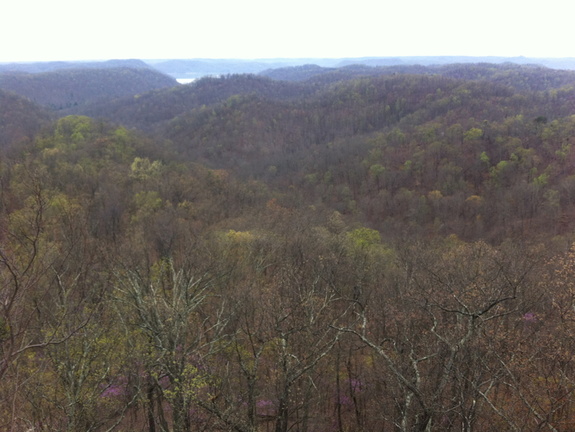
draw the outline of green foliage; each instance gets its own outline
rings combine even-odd
[[[82,145],[93,131],[93,121],[91,118],[84,116],[69,116],[61,119],[57,122],[55,132],[55,138],[60,141],[71,141],[72,144],[78,145]]]
[[[130,177],[140,181],[144,181],[157,179],[160,174],[162,170],[162,163],[156,160],[152,162],[147,158],[136,157],[130,166]]]
[[[376,230],[364,227],[350,231],[346,234],[349,241],[353,248],[362,249],[368,248],[381,243],[380,233]]]
[[[379,186],[381,181],[383,178],[386,171],[385,167],[379,164],[374,164],[369,167],[369,172],[370,176],[374,178]]]
[[[480,139],[483,135],[483,131],[479,128],[472,128],[465,132],[463,136],[465,141],[475,141]]]
[[[533,183],[538,187],[542,187],[548,184],[549,176],[549,175],[544,173],[534,178]]]
[[[193,401],[200,395],[206,398],[205,391],[208,387],[208,377],[197,368],[191,364],[186,364],[182,372],[178,377],[173,379],[172,385],[162,392],[171,403],[177,403],[178,398],[182,398],[187,401]]]

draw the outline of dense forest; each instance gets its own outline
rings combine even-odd
[[[434,66],[299,66],[249,74],[204,77],[184,86],[148,67],[0,73],[0,431],[126,432],[259,431],[287,432],[456,431],[571,431],[575,429],[575,248],[575,72],[530,65],[478,63]]]
[[[138,69],[121,67],[100,69],[93,68],[77,69],[68,69],[39,73],[30,73],[12,72],[0,73],[0,89],[16,93],[23,96],[40,105],[57,110],[61,110],[96,102],[103,99],[107,99],[147,92],[157,88],[168,88],[177,85],[176,80],[151,69],[143,68]]]

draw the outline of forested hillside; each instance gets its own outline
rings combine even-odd
[[[6,72],[0,74],[0,89],[16,93],[27,98],[40,105],[56,110],[63,110],[76,108],[90,102],[106,100],[129,95],[131,96],[161,88],[171,87],[178,84],[175,80],[154,70],[146,68],[128,68],[122,67],[99,69],[94,68],[72,69],[65,69],[40,73]]]
[[[574,224],[575,198],[575,73],[532,66],[477,64],[410,69],[353,67],[284,69],[264,76],[232,75],[120,97],[118,88],[108,101],[94,102],[95,89],[70,113],[55,105],[50,112],[29,100],[59,92],[48,84],[28,99],[0,91],[0,431],[242,431],[564,431],[574,430],[575,276]]]
[[[26,99],[15,94],[0,90],[0,148],[16,148],[25,141],[32,141],[41,128],[50,124],[56,117],[46,109],[40,107]]]
[[[309,93],[315,91],[313,86],[304,86],[287,82],[279,82],[253,75],[235,75],[218,78],[207,77],[187,85],[181,85],[163,90],[159,90],[140,95],[119,98],[115,100],[92,104],[76,109],[74,113],[117,121],[125,125],[150,132],[157,131],[161,134],[166,123],[181,115],[198,108],[213,106],[223,103],[233,96],[256,94],[274,100],[283,100],[293,98],[300,98]]]

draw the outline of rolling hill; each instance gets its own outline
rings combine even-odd
[[[55,118],[54,114],[48,110],[39,106],[20,96],[15,94],[0,90],[0,148],[5,149],[9,147],[18,151],[19,146],[24,142],[31,142],[35,136],[44,126],[48,126]]]
[[[63,110],[104,99],[110,99],[148,92],[155,89],[171,87],[178,85],[174,79],[148,68],[113,68],[100,69],[92,68],[70,69],[63,69],[55,71],[37,73],[7,72],[0,74],[0,89],[13,92],[21,95],[40,105],[56,110]]]

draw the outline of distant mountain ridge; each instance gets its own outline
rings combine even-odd
[[[6,63],[0,63],[0,73],[5,72],[14,72],[37,73],[48,72],[66,69],[92,69],[113,68],[124,67],[137,69],[142,68],[151,68],[148,64],[141,60],[135,59],[117,60],[113,60],[103,61],[63,61],[41,62]]]
[[[487,63],[463,63],[425,66],[420,65],[371,66],[360,64],[353,64],[337,68],[309,65],[271,69],[260,72],[260,76],[282,81],[302,82],[307,81],[321,83],[335,82],[364,77],[404,74],[437,75],[459,79],[488,81],[510,86],[520,90],[542,90],[548,88],[557,88],[574,84],[575,75],[572,70],[560,70],[532,64],[496,63]],[[517,74],[522,76],[522,80],[517,80]]]
[[[198,78],[209,75],[213,76],[242,73],[252,73],[257,74],[267,70],[290,67],[302,67],[308,65],[314,65],[326,68],[339,68],[352,65],[359,65],[375,67],[386,66],[413,66],[417,65],[424,66],[456,64],[485,63],[499,64],[508,63],[523,65],[532,64],[557,69],[575,70],[575,58],[541,58],[519,57],[495,57],[487,56],[483,57],[463,56],[413,56],[411,57],[372,57],[350,58],[287,58],[246,60],[242,59],[183,59],[161,60],[145,60],[148,64],[164,73],[177,78]]]
[[[205,76],[214,76],[249,73],[257,74],[267,70],[290,67],[300,67],[308,65],[314,65],[326,68],[339,68],[352,65],[360,65],[373,67],[390,66],[436,66],[452,64],[487,63],[497,64],[508,63],[522,65],[533,64],[555,69],[575,70],[575,57],[558,58],[512,57],[486,56],[479,57],[471,56],[397,56],[393,57],[324,58],[285,58],[263,59],[210,59],[202,58],[180,59],[135,59],[96,61],[82,61],[68,62],[64,61],[44,62],[9,63],[0,63],[0,72],[19,72],[36,73],[53,71],[65,69],[83,69],[127,67],[132,68],[151,68],[177,79],[196,79]]]

